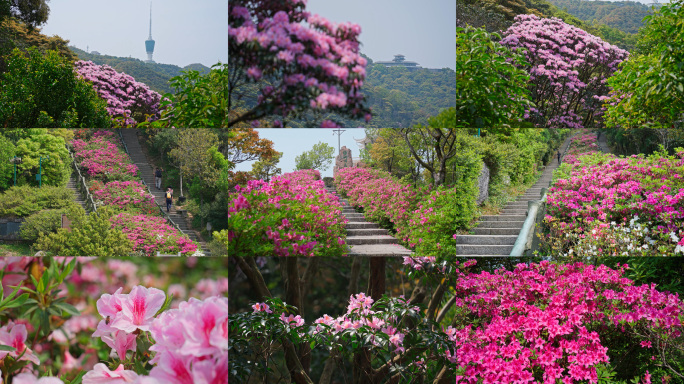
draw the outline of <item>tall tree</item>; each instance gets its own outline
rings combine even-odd
[[[281,173],[283,171],[277,165],[281,158],[283,154],[282,152],[275,152],[275,154],[269,158],[257,161],[252,165],[252,171],[250,172],[252,176],[258,179],[262,179],[268,182],[271,177]]]
[[[295,158],[296,166],[296,170],[307,169],[315,169],[324,171],[327,170],[332,163],[334,148],[326,143],[320,142],[313,146],[312,150],[303,153]]]
[[[267,139],[260,138],[258,132],[252,128],[241,128],[229,130],[229,136],[225,138],[224,155],[231,163],[236,164],[247,161],[251,161],[269,158],[275,154],[273,147],[273,142]]]
[[[34,28],[46,23],[49,15],[50,9],[47,3],[50,0],[1,0],[4,2],[8,2],[11,15],[27,24],[30,28]]]
[[[430,118],[428,126],[418,125],[412,128],[399,129],[413,156],[419,164],[430,172],[435,187],[443,184],[446,178],[447,170],[447,161],[456,155],[459,147],[457,139],[459,135],[459,130],[455,128],[441,128],[455,125],[456,113],[455,109],[448,109],[437,116]],[[432,152],[421,152],[419,147],[415,143],[416,139],[432,150]],[[434,161],[432,161],[431,155],[434,154]]]
[[[218,171],[210,164],[212,157],[209,151],[212,147],[217,147],[219,143],[217,135],[209,129],[180,129],[178,136],[178,146],[170,151],[169,156],[177,161],[182,175],[191,178],[198,177],[203,184],[211,184],[218,179]]]

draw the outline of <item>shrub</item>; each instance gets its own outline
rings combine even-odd
[[[17,184],[26,184],[38,186],[39,182],[34,178],[42,167],[42,186],[50,185],[55,186],[66,185],[72,172],[71,163],[71,159],[65,146],[65,142],[63,138],[49,134],[45,129],[42,133],[37,133],[18,140],[16,146],[15,151],[15,155],[22,158],[22,163],[18,165]]]
[[[9,127],[43,127],[48,128],[71,127],[109,127],[111,123],[105,108],[106,104],[97,95],[90,85],[75,76],[71,62],[54,51],[48,51],[45,55],[31,46],[26,54],[16,48],[9,58],[7,71],[0,76],[0,81],[3,85],[0,95],[0,126]]]
[[[80,162],[80,166],[89,177],[101,180],[105,182],[110,181],[114,181],[135,180],[138,173],[138,168],[131,161],[130,157],[121,149],[115,144],[118,140],[113,137],[113,132],[101,131],[93,134],[93,138],[86,140],[77,139],[70,142],[74,150],[74,157]]]
[[[20,227],[20,235],[23,240],[35,241],[42,235],[54,232],[61,227],[61,214],[66,211],[61,209],[57,210],[53,209],[54,210],[48,210],[40,211],[29,216]]]
[[[132,251],[132,244],[122,231],[112,227],[109,217],[114,213],[105,207],[98,210],[99,215],[95,214],[86,215],[84,210],[78,205],[67,209],[67,216],[71,223],[70,229],[59,228],[56,233],[41,235],[35,245],[37,249],[61,256],[96,256],[100,257],[117,256],[128,256]]]
[[[138,212],[148,214],[156,213],[158,210],[154,200],[154,196],[149,193],[144,185],[136,181],[112,181],[103,185],[99,182],[91,187],[91,191],[97,202],[106,205],[112,206],[119,209]]]
[[[47,209],[58,209],[70,207],[75,205],[73,192],[65,187],[45,186],[41,188],[37,188],[26,186],[12,187],[0,195],[0,216],[10,216],[25,217],[42,210]]]
[[[326,192],[318,171],[302,170],[274,177],[268,183],[262,180],[249,181],[246,188],[236,187],[237,192],[228,196],[228,227],[227,236],[228,254],[238,256],[285,256],[294,255],[317,256],[341,256],[344,252],[344,225],[347,221],[341,215],[341,207],[337,197]]]

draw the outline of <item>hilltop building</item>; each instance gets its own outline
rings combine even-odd
[[[409,61],[405,61],[405,56],[401,54],[395,54],[393,61],[377,61],[376,63],[384,65],[387,67],[404,67],[412,69],[421,68],[419,64],[415,62]]]
[[[153,56],[154,49],[155,45],[155,40],[152,39],[151,29],[152,23],[152,13],[151,8],[152,10],[151,3],[150,4],[150,16],[149,35],[148,39],[145,42],[146,51],[148,58],[145,62],[148,63],[154,63]]]

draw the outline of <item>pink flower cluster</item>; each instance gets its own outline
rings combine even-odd
[[[384,171],[361,168],[344,168],[339,171],[335,177],[335,184],[338,191],[346,195],[351,205],[357,207],[363,207],[366,219],[375,222],[387,220],[393,224],[398,236],[407,239],[409,235],[409,221],[419,199],[418,194],[410,185],[405,185]]]
[[[96,200],[105,205],[115,206],[120,209],[127,209],[136,208],[141,210],[145,213],[152,213],[157,212],[157,207],[154,201],[154,196],[149,194],[146,187],[138,181],[112,181],[105,184],[102,189],[97,190],[92,193]]]
[[[77,61],[74,65],[78,75],[91,83],[100,96],[107,102],[107,110],[112,117],[125,116],[126,124],[135,124],[136,122],[132,117],[135,112],[151,115],[151,120],[159,119],[159,104],[162,96],[143,83],[137,82],[132,76],[117,72],[108,65],[97,65],[90,61]],[[141,116],[140,120],[143,120],[145,116]]]
[[[637,216],[643,221],[652,221],[652,232],[668,235],[672,232],[684,235],[681,224],[684,219],[684,150],[680,151],[678,157],[669,157],[662,153],[656,153],[647,157],[642,155],[625,158],[618,158],[612,155],[591,155],[597,148],[595,135],[584,135],[574,139],[566,162],[573,165],[569,175],[556,181],[553,187],[549,189],[547,220],[558,221],[560,230],[576,229],[582,232],[591,232],[590,226],[607,228],[612,221],[623,225]]]
[[[138,168],[131,161],[127,154],[114,143],[116,139],[104,133],[97,134],[97,133],[88,141],[77,139],[71,142],[76,160],[80,162],[81,168],[91,177],[101,179],[114,179],[120,176],[130,177],[138,175]]]
[[[243,237],[245,242],[266,242],[269,246],[268,255],[287,256],[301,255],[313,256],[322,251],[333,249],[341,250],[344,245],[343,230],[346,221],[341,214],[341,206],[337,197],[327,192],[319,172],[314,170],[302,170],[273,177],[269,183],[262,180],[250,180],[245,188],[236,187],[237,193],[231,194],[228,205],[228,222],[229,254],[234,246],[234,254],[239,255],[248,251],[240,245]],[[254,247],[250,245],[244,245],[253,253]]]
[[[168,224],[164,218],[160,217],[141,214],[135,215],[125,212],[119,214],[110,218],[113,227],[118,228],[134,243],[134,250],[141,251],[149,256],[155,255],[157,251],[166,254],[175,254],[179,252],[186,255],[194,253],[197,249],[197,245],[188,238],[179,233],[177,229]]]
[[[227,382],[228,352],[228,298],[215,296],[202,300],[192,298],[187,302],[181,302],[177,309],[168,310],[155,317],[165,301],[165,294],[157,289],[137,286],[132,289],[130,294],[122,294],[120,287],[113,295],[105,294],[97,302],[98,311],[103,318],[93,336],[98,336],[114,350],[122,361],[127,351],[136,349],[136,339],[140,332],[149,332],[155,343],[149,349],[156,353],[149,363],[155,364],[148,377],[139,375],[133,371],[126,370],[122,364],[115,371],[111,371],[103,364],[98,364],[84,376],[83,383],[117,383],[121,382],[190,384],[200,382],[221,384]]]
[[[512,272],[502,269],[492,273],[484,272],[462,276],[455,284],[457,300],[455,305],[465,312],[465,317],[473,316],[478,319],[476,327],[472,325],[472,319],[461,327],[445,330],[454,346],[448,357],[464,372],[456,381],[462,383],[493,382],[526,382],[534,380],[533,373],[540,372],[544,382],[554,383],[561,378],[565,384],[583,381],[597,383],[596,366],[608,362],[608,349],[602,344],[603,332],[626,332],[637,339],[641,337],[636,330],[642,327],[649,329],[653,344],[681,336],[682,326],[680,318],[684,313],[684,303],[676,294],[658,292],[653,285],[634,286],[631,280],[622,277],[625,268],[613,270],[602,265],[597,267],[581,264],[554,264],[543,261],[538,264],[519,264]]]
[[[239,0],[229,3],[229,18],[228,27],[229,51],[238,53],[229,57],[230,62],[245,68],[246,77],[253,82],[267,76],[278,79],[278,83],[262,87],[257,104],[274,106],[272,114],[285,116],[298,109],[338,110],[350,113],[355,118],[363,118],[369,111],[363,104],[361,89],[365,79],[365,68],[367,61],[360,55],[358,37],[362,29],[358,25],[350,23],[335,24],[322,17],[304,11],[305,1],[286,0],[275,5],[268,0]],[[322,124],[328,127],[333,126],[334,122],[328,121]]]
[[[602,108],[598,97],[608,95],[609,88],[605,80],[617,70],[618,64],[627,58],[629,53],[557,18],[541,19],[534,15],[516,15],[514,24],[505,31],[500,43],[513,49],[520,48],[526,49],[526,57],[529,64],[531,94],[536,95],[534,101],[541,108],[530,110],[531,119],[539,126],[550,127],[582,128],[584,124],[592,124],[592,113]],[[578,109],[585,112],[580,114],[576,113]]]

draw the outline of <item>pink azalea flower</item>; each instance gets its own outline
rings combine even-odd
[[[93,369],[84,375],[82,382],[84,384],[108,384],[131,383],[135,382],[139,375],[133,371],[125,370],[123,364],[120,364],[116,370],[110,371],[105,364],[100,363],[95,365]]]
[[[155,288],[148,288],[141,286],[135,286],[122,302],[122,310],[117,316],[111,324],[112,327],[131,333],[137,329],[148,331],[153,318],[162,306],[165,300],[165,295],[163,291]]]
[[[23,353],[23,356],[18,360],[30,361],[36,364],[40,364],[38,357],[26,346],[27,332],[25,325],[21,324],[16,324],[11,321],[8,324],[0,328],[0,345],[6,345],[15,348],[15,351],[10,352],[6,351],[0,351],[0,360],[4,359],[8,354],[13,357],[17,357]]]
[[[58,378],[54,377],[45,377],[39,378],[35,377],[32,373],[21,373],[16,375],[12,381],[12,384],[63,384],[63,381]]]

